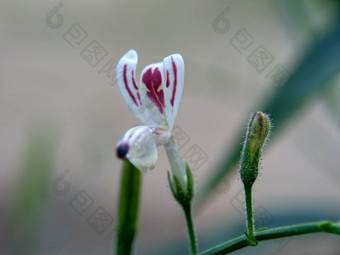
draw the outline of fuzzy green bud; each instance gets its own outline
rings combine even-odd
[[[269,118],[267,115],[261,112],[255,112],[250,118],[247,130],[246,137],[243,147],[241,158],[240,174],[244,186],[246,207],[247,225],[248,230],[245,234],[247,238],[248,243],[252,246],[256,246],[258,242],[255,237],[255,229],[253,217],[252,194],[252,187],[258,176],[259,160],[261,156],[262,149],[268,136],[269,136],[271,125]]]
[[[270,133],[271,125],[269,117],[265,114],[261,112],[255,112],[251,117],[249,122],[246,136],[241,157],[241,165],[240,172],[241,178],[244,184],[248,186],[252,186],[256,179],[258,175],[258,170],[259,160],[261,156],[262,149],[269,134]]]

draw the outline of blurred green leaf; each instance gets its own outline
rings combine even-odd
[[[293,32],[293,36],[303,41],[309,41],[314,39],[323,34],[330,29],[332,25],[337,21],[340,4],[338,0],[317,0],[311,1],[281,0],[277,0],[276,3],[280,13],[284,16],[287,23],[288,32]]]
[[[133,165],[126,159],[124,165],[120,190],[120,196],[118,214],[117,241],[116,251],[117,249],[117,255],[128,255],[132,253],[133,244],[134,238],[136,234],[138,213],[139,209],[139,205],[141,189],[141,172]]]
[[[39,232],[39,228],[48,198],[50,178],[53,167],[53,165],[56,142],[49,133],[40,129],[36,129],[30,135],[24,158],[17,190],[13,192],[13,205],[9,221],[6,230],[8,236],[6,238],[10,239],[16,237],[12,241],[14,245],[14,253],[22,254],[23,250],[27,254],[29,254],[28,250],[33,242],[34,237]]]
[[[327,96],[327,101],[325,101],[326,105],[328,109],[332,115],[333,118],[337,123],[340,128],[340,84],[340,75],[337,75],[336,79],[334,79],[334,83],[333,87],[329,90],[326,91],[325,96],[326,98]]]
[[[291,116],[292,117],[310,97],[322,91],[332,85],[331,79],[337,74],[340,69],[340,19],[335,25],[334,29],[322,38],[310,49],[290,77],[283,86],[273,92],[273,93],[266,102],[253,110],[259,110],[270,115],[274,125],[274,132],[283,127]],[[200,188],[198,205],[202,204],[220,182],[226,175],[231,173],[233,169],[238,162],[240,157],[240,152],[242,148],[243,132],[236,137],[240,138],[233,144],[233,150],[228,154],[223,156],[222,162],[214,169],[210,173],[206,180]]]

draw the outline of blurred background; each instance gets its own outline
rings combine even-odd
[[[71,255],[113,254],[118,197],[122,162],[115,157],[115,145],[127,129],[139,123],[121,97],[115,82],[115,64],[126,51],[133,48],[139,53],[138,74],[146,64],[160,61],[174,52],[183,55],[186,67],[184,92],[174,131],[184,158],[192,167],[199,197],[201,186],[228,152],[233,151],[233,144],[244,130],[250,114],[259,109],[271,94],[275,94],[296,71],[297,67],[316,43],[332,32],[339,24],[339,2],[330,0],[288,1],[106,1],[15,1],[1,0],[0,5],[0,141],[0,254]],[[274,227],[286,224],[328,219],[339,220],[340,204],[340,111],[340,76],[334,75],[321,83],[318,90],[296,91],[310,96],[302,97],[303,105],[279,129],[275,129],[263,156],[260,176],[254,188],[256,227]],[[189,254],[186,227],[182,211],[169,192],[166,174],[169,167],[164,149],[159,147],[159,159],[154,170],[144,175],[135,254]],[[197,201],[194,216],[200,251],[243,233],[245,228],[242,188],[236,169],[223,179],[199,207]],[[265,242],[254,248],[247,248],[234,254],[340,254],[339,236],[316,234],[307,236]],[[329,61],[340,65],[339,53]],[[318,68],[310,70],[310,77],[318,76]],[[277,107],[283,109],[291,104],[288,100]]]

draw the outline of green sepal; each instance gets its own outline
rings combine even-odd
[[[245,185],[251,187],[254,183],[256,180],[258,176],[258,172],[259,162],[261,155],[261,148],[258,148],[255,153],[253,157],[250,157],[249,148],[249,144],[244,150],[244,151],[241,157],[241,162],[240,173],[241,179],[244,184]]]
[[[192,201],[194,194],[194,182],[193,178],[192,173],[188,164],[186,164],[186,171],[188,180],[187,191],[187,197],[190,202]]]
[[[175,190],[176,188],[174,186],[172,180],[171,182],[170,172],[168,171],[167,173],[168,181],[171,192],[175,198],[176,191]]]
[[[169,170],[167,175],[170,188],[170,189],[173,195],[177,202],[183,206],[186,206],[190,204],[193,198],[194,194],[194,183],[192,173],[187,163],[186,165],[187,185],[187,186],[184,190],[176,176],[172,176],[172,180],[171,178]]]

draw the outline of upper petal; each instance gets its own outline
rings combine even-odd
[[[184,72],[185,74],[183,57],[179,54],[174,54],[167,57],[163,59],[164,68],[164,72],[166,76],[165,102],[165,106],[167,118],[167,120],[170,130],[172,130],[177,115],[181,100],[183,91],[184,83]]]
[[[164,96],[164,70],[163,63],[155,63],[147,66],[142,70],[140,80],[140,93],[144,108],[143,107],[144,115],[148,120],[148,122],[153,124],[158,127],[168,127],[167,118],[165,109]]]
[[[149,65],[144,68],[141,74],[140,80],[141,96],[142,100],[148,108],[148,111],[146,115],[155,120],[162,123],[162,125],[167,127],[171,131],[173,127],[178,111],[183,91],[184,81],[184,61],[180,54],[174,54],[164,58],[163,62],[162,62]]]
[[[148,125],[154,127],[160,127],[168,129],[171,132],[177,115],[183,91],[184,81],[184,62],[181,54],[174,54],[164,58],[163,62],[151,64],[145,67],[141,74],[140,81],[137,85],[135,77],[136,66],[138,59],[136,51],[130,50],[119,61],[116,69],[117,83],[121,93],[129,107],[134,114],[144,125]]]
[[[132,49],[123,56],[118,63],[116,69],[116,78],[119,89],[125,101],[128,105],[130,109],[139,120],[145,125],[157,127],[161,126],[163,127],[167,126],[167,123],[163,109],[165,104],[161,105],[158,104],[162,103],[161,94],[163,92],[156,92],[160,97],[154,98],[150,96],[153,92],[153,88],[159,88],[153,83],[161,84],[163,79],[162,75],[163,71],[161,66],[154,74],[152,72],[150,76],[146,76],[145,81],[152,86],[143,86],[136,82],[135,76],[138,59],[136,51]],[[147,81],[146,79],[151,78]],[[158,111],[161,109],[162,112]]]
[[[138,60],[137,52],[135,50],[131,49],[121,58],[116,67],[116,78],[119,89],[123,97],[130,108],[134,113],[139,106],[140,106],[140,102],[138,98],[138,87],[135,80],[135,71]]]

